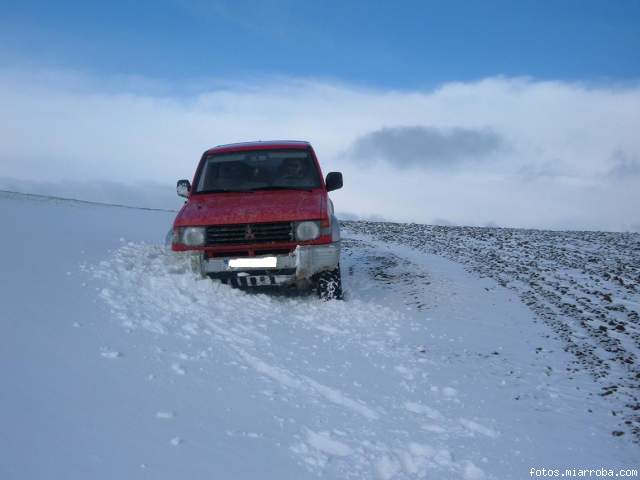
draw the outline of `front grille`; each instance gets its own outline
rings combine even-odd
[[[291,222],[278,222],[274,223],[267,223],[245,224],[227,225],[209,226],[206,230],[206,241],[207,245],[246,244],[280,242],[286,242],[293,241],[293,228]]]

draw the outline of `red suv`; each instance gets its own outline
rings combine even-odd
[[[314,150],[308,142],[294,141],[271,141],[222,145],[206,151],[199,162],[192,184],[187,180],[178,180],[177,194],[188,199],[174,220],[172,239],[172,250],[191,254],[193,267],[201,274],[237,287],[283,286],[287,285],[315,289],[322,299],[342,298],[340,267],[340,229],[328,192],[343,187],[341,172],[330,172],[324,180]]]

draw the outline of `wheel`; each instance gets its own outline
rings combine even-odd
[[[341,300],[343,296],[340,269],[339,265],[336,269],[321,272],[317,277],[317,283],[316,287],[319,298],[326,300]]]

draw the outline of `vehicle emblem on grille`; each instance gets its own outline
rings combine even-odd
[[[250,225],[247,225],[245,230],[245,234],[244,238],[247,240],[255,240],[255,238],[256,238]]]

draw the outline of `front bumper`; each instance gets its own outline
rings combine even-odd
[[[225,282],[240,286],[258,286],[273,285],[302,284],[310,282],[314,275],[323,271],[332,270],[338,267],[340,255],[340,241],[327,244],[298,246],[294,251],[286,255],[269,255],[258,257],[244,257],[248,259],[261,259],[275,257],[275,266],[266,267],[262,266],[230,266],[237,257],[224,257],[204,258],[200,252],[196,261],[201,274],[214,278],[218,278]]]

